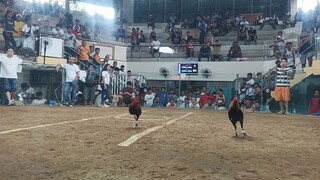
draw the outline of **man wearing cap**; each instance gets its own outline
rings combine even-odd
[[[12,11],[8,10],[6,13],[5,17],[6,17],[3,21],[3,36],[5,41],[5,45],[4,50],[6,51],[11,48],[11,49],[15,49],[16,47],[16,43],[13,36],[14,28],[14,22],[12,18]]]
[[[0,56],[0,65],[1,63],[0,70],[0,74],[1,82],[3,90],[6,94],[7,99],[8,101],[7,105],[13,105],[15,104],[14,100],[15,96],[15,93],[17,89],[17,68],[19,64],[22,64],[23,60],[15,56],[13,56],[14,54],[14,50],[11,48],[10,47],[7,51],[7,55],[5,56]]]
[[[24,22],[22,20],[22,16],[21,14],[17,14],[16,17],[16,21],[14,21],[14,30],[13,34],[15,42],[16,42],[16,47],[18,48],[22,46],[22,36],[23,34],[22,29],[24,25]]]

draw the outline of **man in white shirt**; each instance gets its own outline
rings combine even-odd
[[[110,107],[107,105],[110,95],[110,83],[111,77],[109,72],[111,69],[111,68],[110,64],[105,64],[105,65],[102,70],[101,77],[101,90],[102,88],[101,95],[101,105],[100,103],[99,107]]]
[[[62,29],[60,24],[56,24],[56,27],[52,29],[52,35],[58,37],[63,37],[64,36],[64,32],[63,29]]]
[[[27,24],[25,24],[22,28],[23,38],[24,36],[23,43],[23,48],[32,48],[30,49],[34,50],[34,31],[37,29],[32,25],[32,21],[30,20],[28,20]]]
[[[75,57],[71,57],[68,62],[70,63],[66,64],[59,64],[56,66],[56,70],[59,71],[60,67],[61,68],[65,69],[66,73],[66,78],[64,90],[63,95],[63,99],[60,105],[63,106],[67,105],[67,104],[71,107],[73,107],[75,104],[76,100],[76,96],[78,88],[78,81],[80,73],[80,69],[79,69],[78,65],[74,64],[76,60],[76,58]],[[69,95],[71,92],[71,102],[69,99]]]
[[[152,44],[151,51],[152,57],[155,58],[155,55],[153,54],[158,53],[159,53],[158,58],[159,60],[160,58],[160,46],[161,44],[157,38],[153,39],[152,43],[151,46]]]
[[[14,100],[17,88],[17,69],[19,64],[22,64],[23,60],[15,56],[14,55],[13,57],[14,53],[13,49],[8,49],[7,51],[7,55],[5,56],[0,56],[0,64],[1,62],[0,71],[0,76],[3,90],[6,94],[7,99],[8,101],[7,105],[14,105],[15,103],[15,101]]]

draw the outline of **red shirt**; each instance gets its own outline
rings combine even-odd
[[[309,104],[309,114],[313,114],[318,113],[320,112],[320,99],[318,98],[312,98]]]
[[[209,103],[208,102],[208,99],[212,99],[213,103],[217,102],[216,101],[216,97],[212,95],[203,94],[205,95],[201,95],[199,102],[202,108],[205,104]]]

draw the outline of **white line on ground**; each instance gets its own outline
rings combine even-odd
[[[100,119],[108,117],[114,117],[111,115],[107,115],[109,116],[102,116],[87,118],[78,120],[70,121],[65,121],[56,123],[46,124],[34,126],[22,128],[19,128],[5,131],[1,131],[0,134],[6,134],[20,131],[33,129],[46,127],[59,125],[71,123],[78,123],[80,122],[93,120]],[[123,113],[125,114],[121,114],[124,115],[129,114],[127,113]]]
[[[122,142],[119,144],[117,145],[120,146],[126,147],[132,144],[137,141],[137,140],[150,133],[164,127],[164,126],[169,125],[175,122],[180,119],[184,118],[194,113],[190,112],[184,115],[173,119],[165,123],[163,123],[163,125],[156,126],[152,128],[150,128],[138,134],[136,134],[132,136],[126,140]]]

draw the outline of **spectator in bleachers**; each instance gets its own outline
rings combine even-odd
[[[299,38],[298,43],[300,48],[299,49],[300,56],[300,60],[302,68],[305,68],[307,60],[308,60],[309,67],[313,66],[312,65],[313,59],[313,51],[311,41],[311,37],[309,33],[306,29],[304,29]]]
[[[202,109],[215,109],[215,104],[213,99],[209,98],[207,101],[207,103],[203,105]]]
[[[228,61],[230,61],[230,58],[241,58],[242,56],[242,51],[240,46],[239,46],[237,41],[236,41],[232,43],[234,44],[230,47],[227,57],[228,57],[227,60]]]
[[[193,40],[190,40],[186,45],[186,58],[193,58],[194,56],[194,51]]]
[[[82,37],[81,39],[82,33],[81,35],[80,33],[76,35],[75,44],[74,44],[76,51],[82,44]]]
[[[16,43],[17,48],[23,47],[22,46],[22,35],[23,37],[22,29],[24,25],[23,21],[22,20],[22,16],[21,14],[17,14],[16,17],[16,21],[14,21],[14,34],[13,32],[14,39]]]
[[[200,96],[200,98],[199,103],[201,108],[203,108],[205,104],[207,104],[209,99],[211,99],[212,103],[215,102],[216,102],[216,97],[212,95],[211,96],[210,89],[205,89],[205,90],[204,94]]]
[[[150,14],[148,18],[148,20],[147,29],[151,28],[150,27],[154,29],[155,27],[155,23],[154,18],[152,14]]]
[[[168,92],[167,93],[165,87],[162,87],[161,90],[160,94],[159,92],[160,101],[164,107],[165,106],[166,106],[168,102],[169,95]]]
[[[244,41],[246,45],[248,39],[247,32],[247,30],[244,25],[240,25],[238,32],[237,40],[240,41]]]
[[[248,73],[247,75],[246,82],[246,97],[250,99],[252,99],[254,95],[255,91],[254,86],[255,82],[252,76],[252,73]]]
[[[153,58],[155,58],[155,53],[158,53],[158,59],[160,59],[161,52],[160,51],[160,45],[161,45],[160,41],[156,38],[154,39],[153,40],[151,44],[151,53]]]
[[[59,17],[61,13],[62,9],[62,7],[58,4],[58,0],[57,2],[56,0],[52,6],[52,9],[50,13],[51,16],[54,17]]]
[[[32,16],[33,10],[31,7],[27,6],[26,6],[22,13],[22,21],[26,23],[30,20],[32,20]]]
[[[248,37],[249,35],[248,40],[249,46],[252,41],[255,43],[256,46],[257,42],[257,34],[256,30],[252,27],[251,26],[248,32]]]
[[[173,38],[172,41],[173,46],[176,52],[179,52],[180,48],[181,40],[181,34],[179,33],[175,33]]]
[[[312,115],[320,116],[320,95],[319,90],[315,90],[314,95],[314,96],[310,101],[309,105],[309,109],[308,113]]]
[[[131,37],[131,50],[134,50],[135,48],[136,45],[137,47],[137,33],[135,28],[132,28]]]
[[[198,109],[200,108],[199,102],[195,100],[197,99],[195,97],[191,97],[191,99],[189,103],[189,108]]]
[[[121,27],[117,30],[116,41],[120,40],[119,39],[119,37],[121,42],[125,42],[125,37],[126,33],[125,35],[125,28],[124,30],[123,26],[119,26]]]
[[[125,66],[123,65],[120,66],[119,75],[121,76],[125,75]]]
[[[93,58],[91,62],[95,68],[95,71],[97,75],[100,75],[100,66],[104,64],[104,63],[105,62],[101,61],[100,56],[100,48],[95,48],[94,53],[92,57]]]
[[[12,49],[15,50],[16,48],[16,43],[13,36],[14,28],[14,22],[12,18],[12,11],[7,10],[9,11],[6,12],[5,19],[3,21],[3,35],[5,42],[4,50],[7,51],[8,49]]]
[[[142,29],[141,31],[140,29],[140,32],[138,38],[138,42],[139,44],[142,43],[146,42],[146,39],[144,34]]]
[[[199,42],[200,44],[204,44],[205,42],[206,29],[206,25],[205,21],[201,15],[197,15],[198,27],[200,31]]]
[[[93,40],[94,37],[92,35],[89,28],[86,28],[84,31],[84,32],[81,37],[82,39],[88,41]]]
[[[226,99],[224,93],[222,89],[219,89],[219,92],[217,96],[216,97],[216,103],[217,109],[221,110],[225,110],[226,108]]]
[[[40,34],[46,36],[47,36],[51,35],[52,31],[51,32],[51,28],[49,24],[49,20],[46,19],[44,22],[44,24],[39,27],[40,31]]]
[[[153,103],[153,101],[155,97],[156,96],[152,93],[152,89],[150,88],[148,88],[147,91],[147,93],[144,98],[146,108],[147,107],[151,107]]]
[[[213,61],[218,60],[218,61],[222,61],[223,58],[221,50],[221,46],[222,44],[218,41],[220,40],[217,40],[212,44],[213,48],[213,53],[212,57]]]
[[[284,41],[281,36],[277,36],[275,39],[275,41],[273,45],[272,45],[268,47],[273,47],[273,51],[274,55],[276,58],[276,59],[280,59],[285,49],[285,45]]]
[[[243,18],[241,22],[240,21],[240,26],[244,26],[244,27],[247,31],[249,29],[249,25],[250,25],[248,21],[247,22],[246,18]]]
[[[203,57],[207,58],[208,63],[210,60],[211,62],[211,49],[209,45],[209,43],[205,44],[207,45],[201,47],[200,50],[198,57],[198,62],[201,62],[201,58]]]
[[[157,37],[157,36],[154,28],[152,27],[149,31],[149,42],[153,42],[151,41]]]
[[[30,49],[34,50],[34,34],[35,28],[32,24],[31,20],[29,20],[28,19],[27,24],[24,25],[22,29],[24,39],[23,42],[23,48],[32,48]]]
[[[173,109],[177,108],[177,104],[173,101],[175,100],[171,98],[167,104],[166,107],[168,108],[172,108]]]
[[[77,56],[77,52],[75,48],[75,41],[76,39],[74,34],[72,34],[72,30],[71,27],[67,27],[67,33],[65,33],[63,38],[64,40],[64,49],[66,53],[67,58],[70,58],[71,55],[71,57],[75,57]]]
[[[292,47],[292,43],[291,42],[287,42],[285,48],[285,50],[283,52],[282,57],[286,57],[288,61],[288,65],[291,69],[292,67],[293,72],[292,79],[293,77],[294,76],[296,71],[295,62],[295,52]]]
[[[89,64],[89,56],[90,50],[87,44],[87,41],[82,41],[82,46],[79,46],[78,50],[77,48],[78,56],[78,60],[80,64],[80,69],[82,70],[87,69],[87,68]]]
[[[157,95],[154,99],[153,104],[152,103],[151,107],[160,108],[164,107],[160,101],[159,95],[158,97]]]
[[[79,19],[77,19],[76,18],[75,23],[72,27],[72,33],[76,35],[80,33],[81,34],[83,34],[83,28],[81,24],[80,23]]]
[[[73,24],[73,15],[68,11],[67,11],[64,16],[65,20],[65,24],[68,28],[68,26],[72,26]]]
[[[58,37],[63,37],[64,36],[64,32],[60,24],[56,24],[56,27],[51,30],[53,31],[51,31],[53,36]]]

